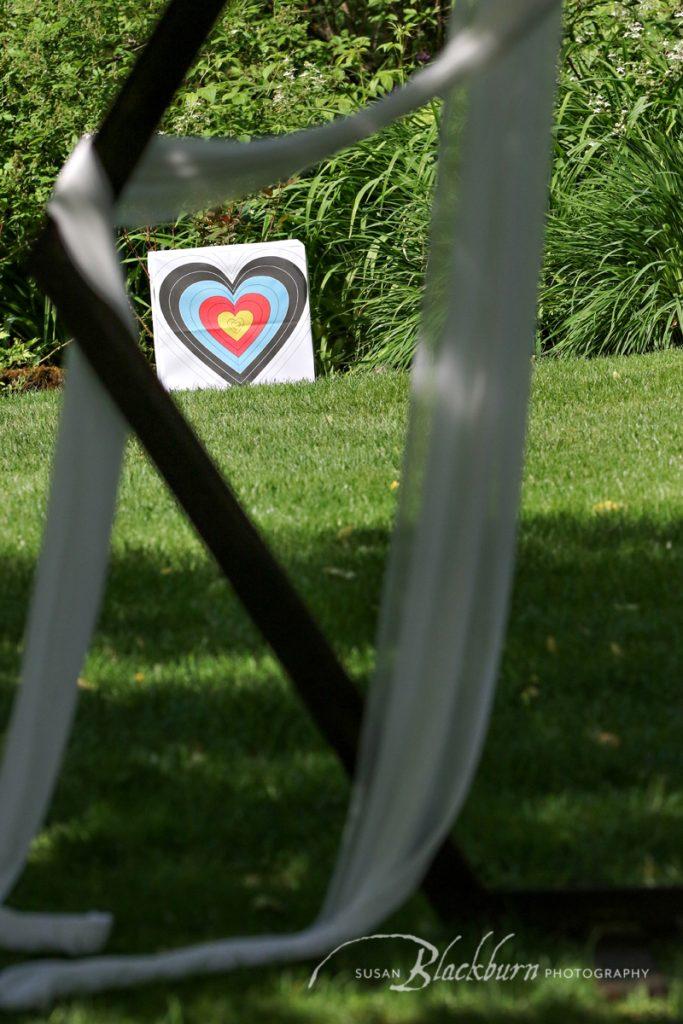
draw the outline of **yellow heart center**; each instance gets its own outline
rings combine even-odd
[[[222,330],[235,341],[239,341],[249,329],[252,325],[254,317],[253,313],[247,310],[242,310],[236,313],[231,313],[226,311],[220,312],[217,318],[218,327]]]

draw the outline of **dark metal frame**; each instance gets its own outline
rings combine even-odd
[[[35,278],[52,300],[100,379],[144,447],[279,660],[321,732],[351,776],[353,772],[364,702],[308,609],[179,410],[165,392],[122,321],[90,287],[71,260],[54,222],[48,218],[32,252],[31,269]],[[92,143],[117,198],[134,170],[169,103],[210,32],[225,0],[171,0]],[[683,889],[546,890],[498,893],[484,887],[450,839],[441,846],[422,885],[435,911],[446,922],[461,916],[514,914],[567,926],[597,919],[639,921],[651,927],[672,924],[683,915]]]

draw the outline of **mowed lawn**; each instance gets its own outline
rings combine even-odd
[[[493,721],[477,780],[455,832],[484,879],[496,884],[683,884],[683,724],[681,686],[683,519],[683,352],[584,362],[542,362],[535,370],[514,596]],[[47,826],[34,846],[29,867],[12,895],[12,905],[29,909],[112,909],[117,919],[109,949],[144,952],[224,936],[299,928],[312,920],[323,896],[343,820],[349,785],[265,647],[136,443],[129,447],[115,530],[109,585],[96,639],[83,672],[77,723]],[[346,665],[363,686],[370,675],[382,574],[400,478],[408,393],[405,374],[368,374],[305,384],[181,396],[180,403],[313,609]],[[460,1024],[622,1020],[673,1021],[683,1017],[681,949],[664,939],[652,948],[672,984],[668,998],[650,1001],[640,992],[615,1005],[603,1001],[592,981],[547,979],[505,985],[437,984],[410,996],[352,977],[352,967],[368,963],[353,956],[330,965],[312,993],[306,987],[311,965],[240,971],[216,978],[68,1001],[21,1019],[66,1024],[211,1024],[456,1021]],[[23,624],[42,526],[59,395],[35,394],[0,398],[0,694],[2,721],[6,722],[18,672]],[[544,967],[591,966],[595,935],[572,941],[520,925],[508,947],[511,961],[539,962]],[[471,955],[479,936],[465,920],[444,928],[418,895],[390,924],[443,946],[461,931]],[[377,963],[398,963],[402,951],[387,945]]]

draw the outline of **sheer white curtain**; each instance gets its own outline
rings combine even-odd
[[[113,956],[27,962],[0,972],[0,1008],[30,1007],[62,995],[259,963],[321,955],[341,942],[371,930],[415,890],[466,796],[485,735],[504,627],[512,564],[547,176],[559,6],[549,0],[477,0],[458,4],[458,23],[442,56],[401,90],[356,116],[298,135],[242,145],[214,140],[155,140],[114,212],[105,182],[88,141],[81,144],[61,175],[49,210],[82,272],[108,303],[121,312],[126,306],[122,275],[114,253],[112,223],[148,223],[262,186],[363,137],[439,92],[445,100],[438,186],[422,333],[412,381],[411,421],[399,516],[384,589],[376,673],[364,722],[360,758],[343,841],[322,912],[309,928],[297,934],[230,939],[148,956]],[[76,679],[90,639],[103,582],[125,427],[77,349],[71,355],[44,543],[28,625],[21,685],[11,720],[0,778],[0,900],[7,898],[45,813],[74,714]],[[109,915],[31,915],[0,908],[0,944],[23,950],[95,952],[107,938]],[[455,88],[467,76],[467,89]]]

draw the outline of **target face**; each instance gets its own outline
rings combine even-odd
[[[148,253],[152,298],[155,352],[159,377],[168,389],[192,389],[261,382],[314,380],[314,372],[305,253],[300,242],[291,240],[285,242],[156,252]]]

